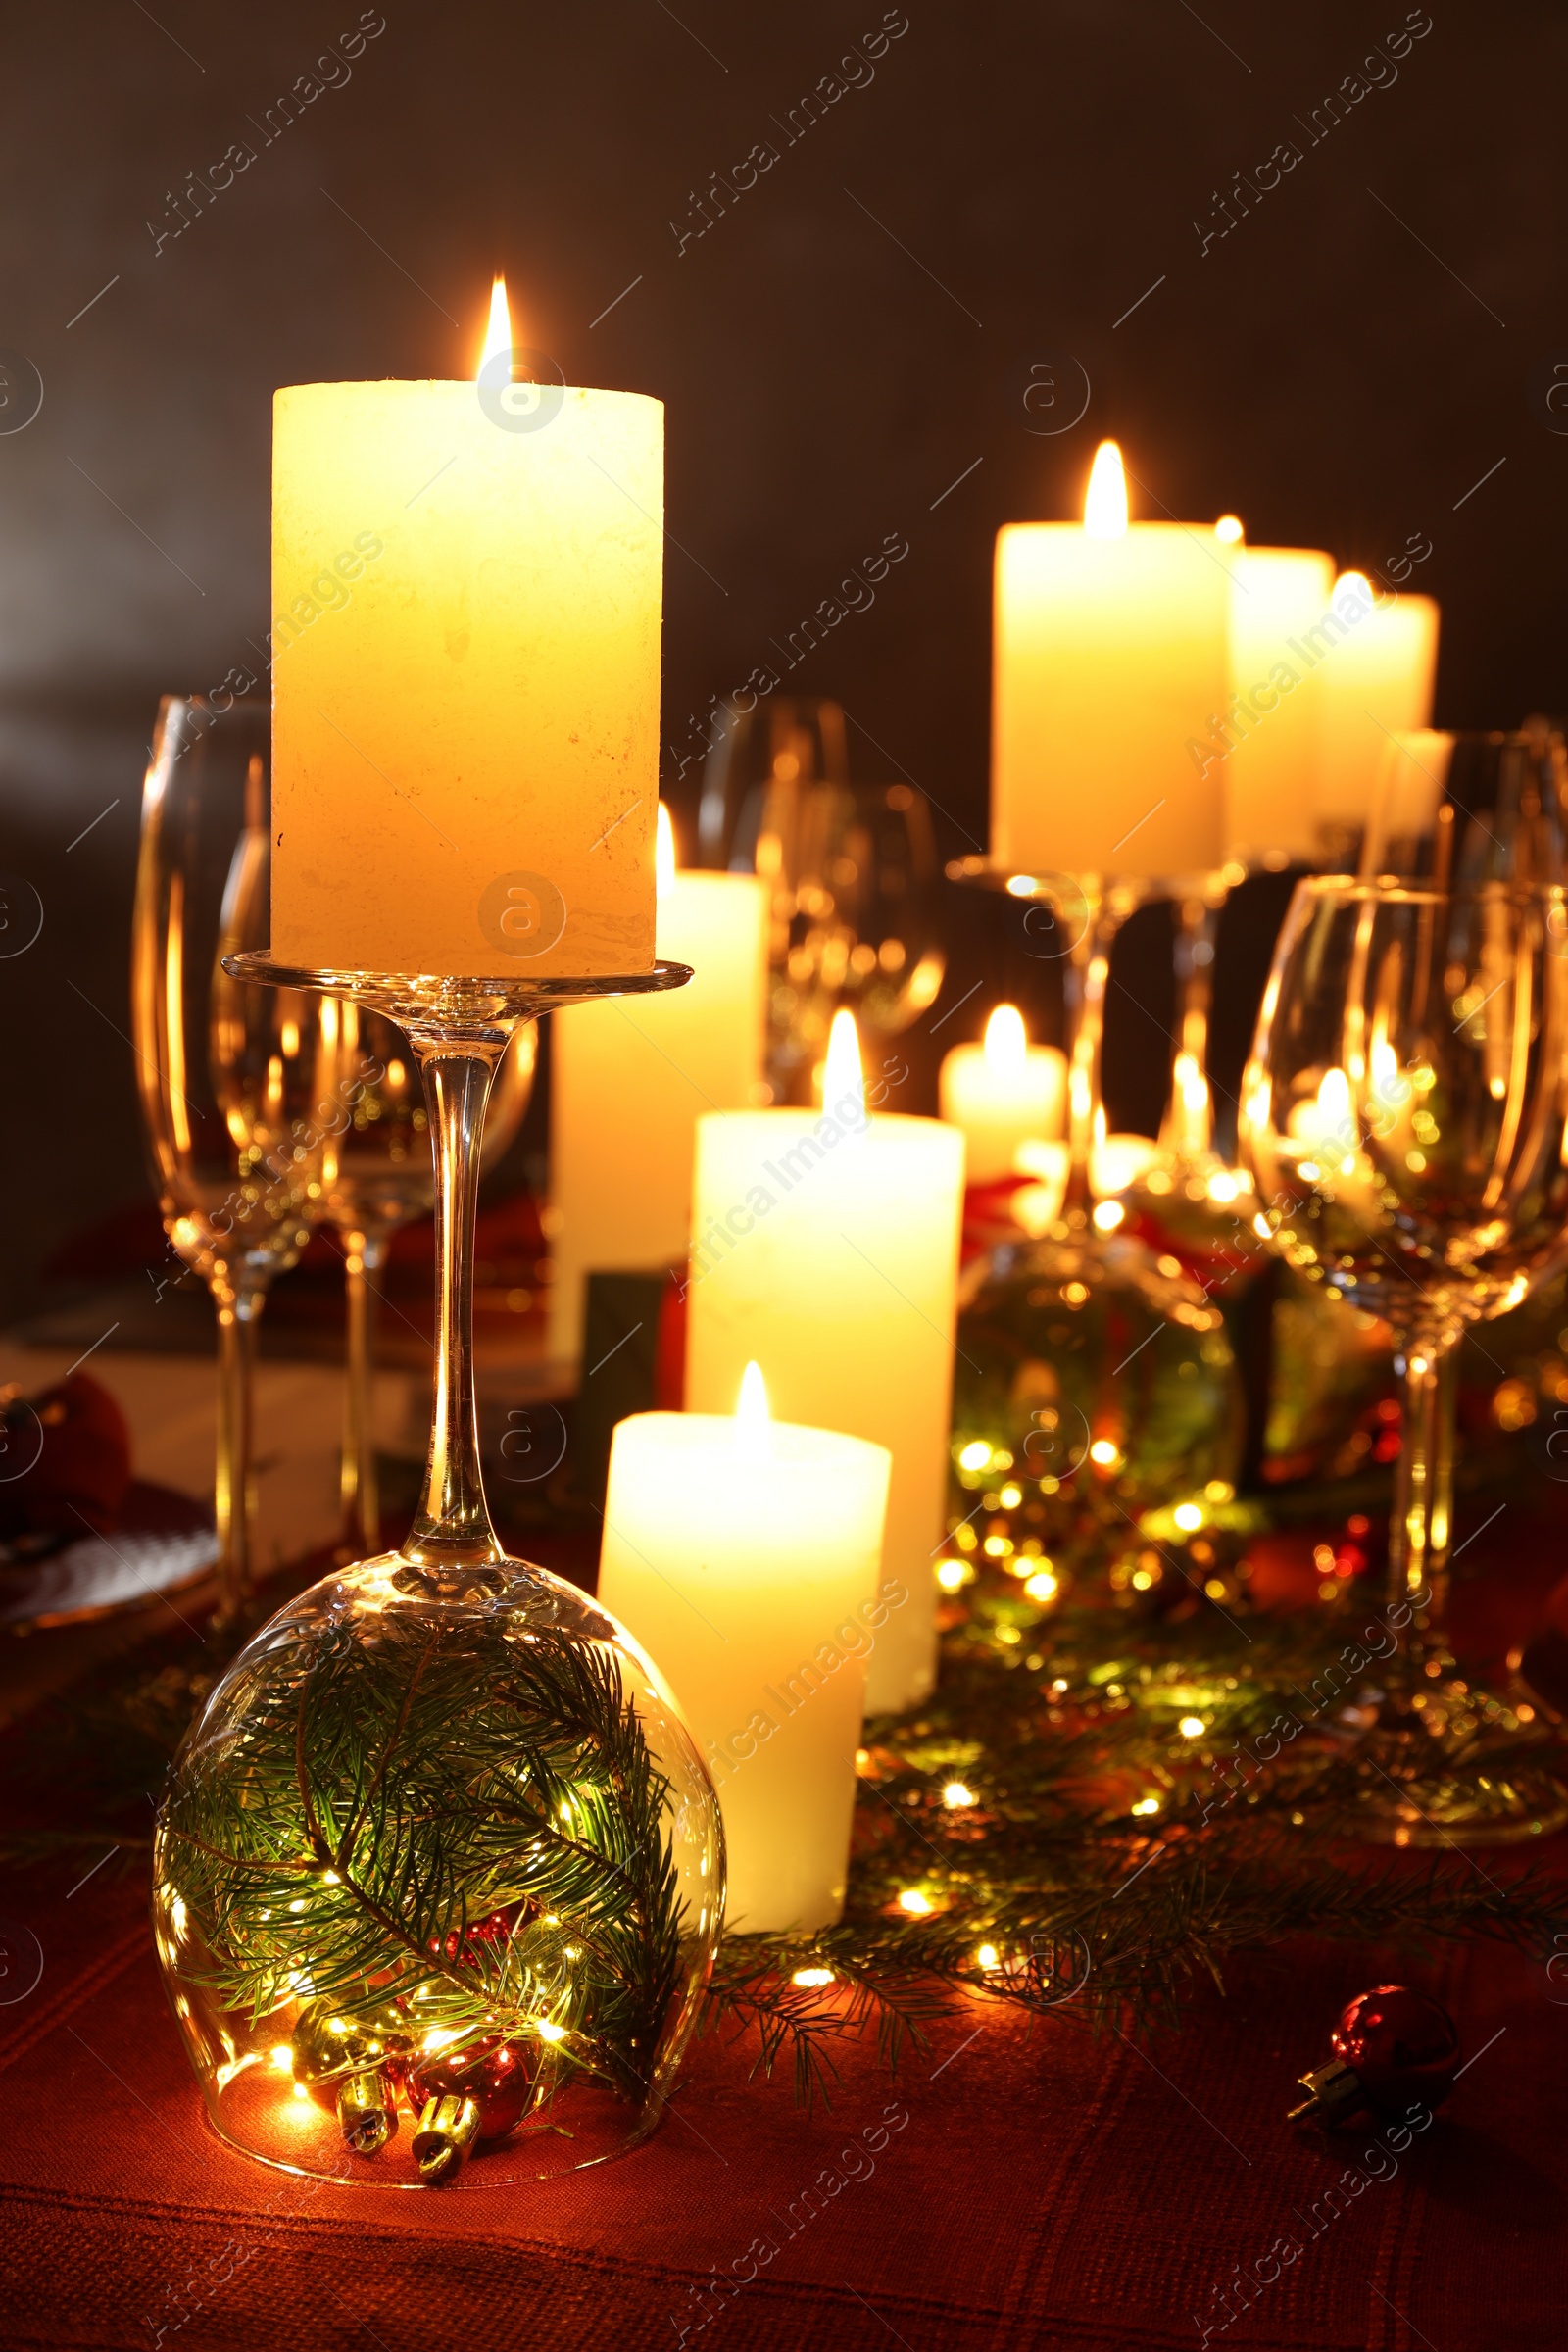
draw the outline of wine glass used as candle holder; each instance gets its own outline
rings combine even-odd
[[[1043,1609],[1053,1603],[1065,1571],[1106,1569],[1119,1595],[1153,1606],[1214,1592],[1216,1560],[1205,1529],[1211,1509],[1232,1499],[1245,1424],[1237,1371],[1220,1312],[1172,1255],[1158,1254],[1128,1229],[1120,1200],[1095,1201],[1091,1172],[1101,1114],[1101,1053],[1111,946],[1124,920],[1148,899],[1202,896],[1203,879],[1147,880],[1006,871],[976,858],[950,864],[949,878],[1051,908],[1068,966],[1069,1131],[1065,1192],[1046,1229],[1001,1241],[969,1269],[960,1287],[953,1443],[956,1484],[965,1496],[979,1486],[987,1554],[1003,1558]]]
[[[240,2152],[294,2173],[406,2188],[457,2179],[472,2154],[475,2181],[530,2180],[599,2162],[640,2140],[657,2123],[693,2024],[723,1918],[723,1847],[716,1798],[666,1685],[621,1626],[572,1586],[506,1552],[490,1526],[479,1466],[471,1360],[471,1283],[478,1147],[491,1078],[514,1027],[558,1004],[679,987],[691,972],[668,962],[629,977],[461,979],[283,967],[259,953],[227,960],[234,978],[347,997],[404,1028],[422,1071],[435,1159],[439,1343],[425,1496],[403,1546],[335,1571],[277,1612],[240,1650],[176,1757],[155,1838],[155,1931],[166,1983],[216,2132]]]

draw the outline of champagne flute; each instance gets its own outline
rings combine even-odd
[[[270,929],[266,707],[219,706],[207,697],[166,697],[161,706],[144,789],[132,939],[132,1028],[141,1104],[165,1227],[173,1250],[207,1282],[217,1307],[220,1366],[216,1499],[220,1618],[229,1622],[240,1612],[253,1580],[252,1407],[257,1324],[273,1277],[296,1260],[321,1208],[323,1098],[331,1077],[314,997],[302,990],[257,991],[229,978],[219,959],[264,946]]]
[[[326,1142],[323,1174],[324,1214],[337,1228],[345,1258],[347,1336],[344,1427],[340,1469],[341,1551],[345,1560],[368,1556],[380,1546],[380,1509],[373,1436],[373,1396],[379,1285],[394,1231],[430,1211],[435,1200],[435,1172],[420,1074],[404,1034],[384,1016],[347,998],[321,999],[322,1032],[334,1059],[342,1112]],[[528,1022],[515,1030],[497,1067],[483,1129],[479,1171],[502,1157],[519,1127],[530,1098],[537,1051],[537,1029]]]
[[[1361,1657],[1358,1690],[1335,1694],[1358,1722],[1356,1818],[1364,1835],[1404,1844],[1516,1840],[1568,1821],[1568,1789],[1542,1750],[1541,1731],[1456,1669],[1446,1643],[1457,1344],[1466,1326],[1505,1312],[1568,1256],[1568,895],[1561,886],[1484,880],[1471,889],[1321,875],[1298,884],[1278,947],[1244,1087],[1243,1139],[1262,1201],[1260,1225],[1281,1254],[1339,1300],[1381,1316],[1394,1329],[1404,1410],[1378,1662]]]

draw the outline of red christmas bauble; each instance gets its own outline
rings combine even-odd
[[[1451,2089],[1458,2062],[1458,2037],[1454,2023],[1443,2006],[1430,1996],[1397,1984],[1380,1984],[1357,1995],[1344,2008],[1330,2037],[1336,2057],[1352,2071],[1368,2100],[1379,2107],[1421,2099],[1431,2107],[1440,2103]]]
[[[538,2064],[537,2045],[525,2045],[492,2036],[416,2056],[408,2064],[407,2096],[416,2117],[428,2101],[449,2096],[473,2099],[479,2110],[479,2140],[498,2141],[514,2131],[527,2108]]]

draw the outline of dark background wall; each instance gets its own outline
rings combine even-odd
[[[1149,514],[1241,513],[1253,540],[1327,545],[1343,563],[1379,563],[1419,532],[1433,541],[1419,583],[1444,603],[1439,719],[1488,725],[1565,701],[1564,468],[1539,370],[1568,349],[1562,139],[1568,21],[1546,0],[1491,9],[1431,0],[1429,31],[1314,144],[1311,114],[1407,16],[1400,4],[1265,8],[1236,0],[907,0],[907,28],[809,130],[785,144],[790,111],[883,16],[878,0],[808,0],[779,12],[710,0],[590,0],[550,8],[384,0],[384,28],[290,127],[265,140],[267,112],[359,18],[356,7],[113,4],[6,13],[0,427],[43,408],[0,439],[0,861],[42,896],[43,936],[0,968],[5,1047],[4,1302],[20,1300],[58,1237],[144,1188],[126,1029],[125,957],[140,774],[158,692],[216,684],[266,633],[270,391],[292,380],[469,373],[492,270],[508,271],[521,339],[555,354],[568,381],[644,389],[669,404],[665,727],[672,798],[691,804],[702,714],[891,530],[910,546],[876,597],[793,673],[797,690],[842,696],[862,774],[906,774],[931,796],[949,855],[985,839],[991,538],[1005,518],[1073,514],[1095,440],[1121,437]],[[1168,992],[1157,924],[1131,938],[1118,969],[1113,1112],[1147,1119]],[[932,1022],[984,972],[1052,999],[1005,930],[1017,911],[967,902],[955,905],[953,973]],[[1051,435],[1021,397],[1031,361],[1075,359],[1090,387],[1082,419]],[[1254,918],[1221,950],[1223,1052],[1239,1054],[1261,943]],[[780,158],[703,236],[693,197],[765,139]],[[1301,161],[1225,235],[1216,193],[1293,139]],[[257,159],[177,236],[172,197],[240,139]],[[991,993],[985,988],[915,1059],[915,1087]]]

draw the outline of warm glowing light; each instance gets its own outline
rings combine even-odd
[[[1196,1739],[1201,1736],[1207,1727],[1204,1719],[1195,1715],[1188,1715],[1180,1719],[1177,1727],[1182,1736],[1188,1739]]]
[[[930,1914],[934,1907],[929,1897],[918,1888],[906,1888],[898,1896],[899,1907],[909,1916],[924,1916]]]
[[[491,360],[504,353],[510,354],[513,346],[513,336],[504,277],[498,273],[494,279],[487,327],[476,373],[480,373]]]
[[[862,1119],[864,1115],[864,1082],[858,1035],[853,1014],[846,1008],[840,1008],[833,1017],[824,1066],[823,1104],[830,1111],[848,1099],[858,1099]]]
[[[1245,528],[1240,518],[1234,514],[1228,514],[1218,518],[1214,527],[1215,538],[1223,545],[1237,545],[1245,540]]]
[[[293,2055],[291,2047],[287,2045],[274,2045],[270,2054],[270,2061],[273,2069],[281,2073],[291,2072]]]
[[[988,1973],[996,1971],[1000,1965],[1000,1956],[996,1945],[987,1943],[980,1946],[976,1954],[976,1960],[979,1967]]]
[[[673,884],[677,868],[675,842],[672,822],[666,806],[662,802],[658,806],[656,843],[656,888],[658,895],[663,896]]]
[[[813,1966],[795,1971],[791,1980],[794,1984],[806,1988],[816,1988],[832,1984],[835,1980],[833,1971],[829,1968]]]
[[[1336,603],[1342,591],[1353,591],[1369,604],[1375,602],[1370,580],[1358,571],[1352,570],[1341,574],[1334,584],[1333,597]]]
[[[1020,1010],[1010,1004],[1001,1004],[991,1012],[984,1034],[983,1050],[986,1067],[1000,1075],[1017,1075],[1026,1067],[1028,1048],[1027,1034]]]
[[[1126,1212],[1123,1202],[1115,1200],[1106,1200],[1097,1203],[1092,1213],[1092,1218],[1095,1228],[1102,1233],[1113,1232],[1123,1223]]]
[[[937,1563],[936,1579],[941,1590],[950,1593],[956,1592],[972,1580],[974,1572],[967,1562],[955,1558],[944,1558]]]
[[[1094,1442],[1089,1448],[1091,1459],[1100,1466],[1106,1467],[1114,1465],[1119,1460],[1119,1451],[1114,1443],[1108,1440],[1102,1439]]]
[[[1133,1815],[1141,1817],[1152,1816],[1160,1811],[1161,1801],[1157,1795],[1150,1795],[1134,1803],[1131,1809]]]
[[[306,2102],[309,2097],[309,2092],[303,2083],[295,2082],[292,2087],[292,2094],[295,2101]]]
[[[1174,1523],[1184,1532],[1194,1532],[1203,1525],[1205,1515],[1201,1507],[1194,1503],[1189,1502],[1177,1505],[1173,1512]]]
[[[963,1446],[958,1457],[959,1466],[965,1470],[974,1471],[986,1468],[991,1461],[991,1447],[987,1442],[975,1439]]]
[[[746,1365],[742,1378],[735,1417],[735,1434],[737,1449],[750,1460],[766,1458],[770,1451],[771,1419],[765,1384],[759,1364],[754,1359]]]
[[[962,1809],[974,1804],[976,1800],[975,1793],[962,1782],[956,1780],[946,1784],[942,1791],[944,1805],[951,1810]]]
[[[1084,527],[1088,536],[1106,539],[1125,536],[1129,520],[1125,475],[1120,450],[1114,439],[1100,443],[1093,463],[1085,499]]]
[[[1006,892],[1014,897],[1033,899],[1036,894],[1036,883],[1033,876],[1025,874],[1015,874],[1008,877],[1006,884]]]
[[[535,2030],[538,2037],[549,2043],[559,2043],[565,2038],[566,2029],[552,2020],[542,2019],[536,2021]]]
[[[1040,1605],[1044,1605],[1055,1598],[1058,1589],[1058,1580],[1051,1570],[1042,1568],[1030,1575],[1024,1586],[1024,1592],[1028,1598]]]

